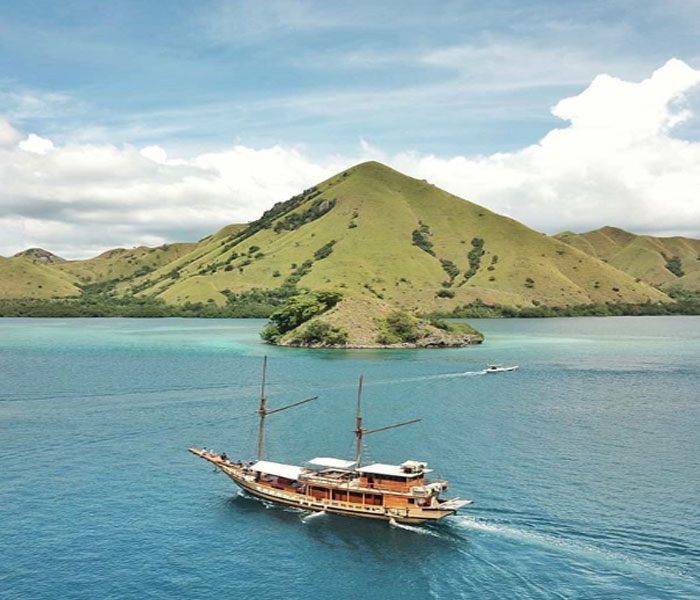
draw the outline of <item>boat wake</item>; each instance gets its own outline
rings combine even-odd
[[[325,510],[321,510],[323,511],[317,511],[308,513],[300,519],[304,523],[305,523],[315,518],[326,515],[327,514]]]
[[[464,530],[481,532],[514,539],[529,544],[540,546],[551,551],[558,551],[568,554],[597,559],[608,563],[623,564],[635,571],[652,571],[659,575],[694,582],[677,569],[660,566],[622,552],[605,548],[589,543],[561,537],[551,534],[537,532],[498,523],[483,521],[476,517],[457,515],[450,520],[450,526]]]
[[[284,505],[270,501],[266,499],[258,497],[243,490],[238,490],[237,497],[256,502],[263,506],[264,509],[269,510],[276,510],[284,512],[295,513],[297,514],[302,513],[306,515],[308,511],[304,510],[304,509],[292,506]]]
[[[396,520],[392,518],[389,521],[390,526],[396,528],[401,529],[415,533],[423,535],[429,535],[435,537],[442,537],[440,534],[425,527],[419,527],[397,522]]]
[[[479,371],[469,371],[453,373],[447,373],[441,374],[420,376],[387,380],[382,380],[374,382],[370,385],[382,385],[400,383],[408,383],[434,380],[458,378],[474,376],[478,376],[486,374],[484,369]]]

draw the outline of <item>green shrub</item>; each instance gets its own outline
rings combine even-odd
[[[286,288],[294,288],[301,279],[303,277],[310,272],[313,266],[313,261],[309,260],[305,260],[301,265],[297,267],[295,262],[292,266],[295,270],[286,278],[282,286]]]
[[[343,295],[342,293],[337,291],[331,290],[321,290],[314,292],[315,297],[324,305],[326,311],[334,306],[342,299]]]
[[[451,281],[455,279],[459,275],[460,271],[454,263],[450,260],[441,258],[440,262],[443,269],[448,275]]]
[[[263,340],[269,343],[275,343],[280,340],[281,334],[278,327],[274,324],[268,324],[262,331],[260,335]]]
[[[344,329],[319,320],[314,320],[305,327],[299,333],[295,335],[292,341],[293,343],[305,345],[318,345],[333,346],[346,345],[348,340],[348,332]]]
[[[471,240],[472,250],[468,253],[469,269],[464,274],[464,280],[467,281],[477,273],[480,267],[481,259],[485,252],[483,248],[484,244],[484,240],[480,238],[474,238]]]
[[[325,312],[337,304],[342,297],[342,293],[335,291],[319,291],[310,294],[293,296],[287,300],[285,304],[270,315],[270,322],[261,334],[266,341],[276,341],[283,335],[305,323],[314,317]],[[276,336],[275,340],[270,340],[266,337],[272,335]],[[282,293],[282,287],[278,292]]]
[[[682,264],[680,259],[678,256],[674,256],[666,260],[666,268],[671,272],[677,277],[684,277],[685,273],[682,268]]]
[[[419,339],[420,335],[415,318],[404,312],[398,311],[394,311],[385,318],[378,321],[379,329],[379,334],[377,338],[378,343],[387,345],[401,343],[407,343],[414,342]]]
[[[429,226],[420,222],[419,223],[419,228],[412,232],[412,240],[413,244],[434,257],[435,255],[434,251],[432,250],[433,244],[428,238],[431,234]]]
[[[313,317],[321,313],[324,307],[314,296],[310,295],[293,297],[281,308],[273,313],[270,317],[271,321],[277,328],[281,335],[292,330]]]
[[[441,318],[434,316],[430,316],[428,319],[430,325],[436,328],[447,331],[449,328],[449,324]]]
[[[440,298],[454,298],[455,296],[455,292],[449,289],[442,289],[437,292],[436,291],[436,296]]]
[[[319,198],[314,201],[310,207],[303,211],[289,214],[275,224],[274,230],[277,234],[284,230],[295,230],[302,226],[319,218],[331,210],[336,205],[336,199],[329,200],[327,199]]]
[[[151,266],[145,265],[141,267],[133,274],[133,277],[140,277],[145,275],[156,270]]]
[[[316,251],[314,255],[315,260],[321,260],[329,256],[333,252],[333,248],[336,243],[336,240],[331,240]]]

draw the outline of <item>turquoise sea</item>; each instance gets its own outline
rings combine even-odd
[[[471,321],[488,336],[483,346],[454,350],[384,351],[322,351],[274,348],[259,343],[260,320],[109,319],[0,319],[0,597],[10,600],[226,598],[345,600],[349,598],[600,599],[700,599],[700,316]],[[422,423],[369,437],[369,459],[385,462],[422,459],[451,482],[451,493],[476,501],[459,515],[428,527],[393,527],[386,523],[298,512],[242,496],[228,479],[186,451],[187,445],[203,445],[242,459],[252,457],[262,355],[269,354],[269,403],[273,407],[319,394],[319,401],[269,417],[267,459],[296,463],[315,456],[351,457],[356,378],[365,374],[366,426],[373,427],[422,416]],[[518,372],[494,376],[479,374],[489,361],[521,365]]]

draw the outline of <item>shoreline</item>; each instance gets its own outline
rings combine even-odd
[[[423,343],[419,342],[405,342],[394,344],[358,344],[336,345],[312,344],[299,344],[266,342],[270,345],[280,347],[315,349],[362,350],[368,349],[375,350],[412,349],[436,349],[463,348],[478,345],[484,342],[484,336],[472,335],[467,339],[459,341],[441,343],[428,341]]]

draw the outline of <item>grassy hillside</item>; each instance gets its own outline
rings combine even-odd
[[[636,235],[614,227],[604,227],[600,229],[580,234],[569,232],[558,234],[556,238],[656,287],[666,290],[681,289],[689,291],[700,292],[700,240],[680,237],[657,237],[645,235]]]
[[[374,161],[355,166],[276,206],[245,229],[204,239],[193,251],[122,287],[120,291],[155,296],[174,304],[210,302],[223,306],[232,295],[257,288],[285,290],[295,286],[313,289],[339,287],[348,295],[374,297],[410,311],[447,310],[476,300],[510,306],[565,305],[612,302],[668,301],[668,296],[580,250],[439,189],[424,181],[413,179]]]
[[[14,255],[15,258],[25,258],[31,260],[31,262],[41,264],[52,264],[65,262],[66,260],[48,251],[41,248],[30,248]]]
[[[19,255],[11,258],[0,257],[0,299],[27,298],[47,299],[79,296],[81,292],[76,279],[69,274],[58,271],[48,265],[33,260],[31,256]]]
[[[196,247],[197,243],[174,243],[152,248],[143,246],[130,249],[119,248],[107,251],[96,257],[84,260],[66,261],[53,264],[53,268],[69,274],[77,278],[81,284],[97,284],[109,281],[122,280],[151,272],[164,265],[191,251]]]
[[[32,248],[19,253],[9,259],[4,258],[5,264],[0,284],[2,288],[2,298],[42,299],[78,296],[85,289],[109,290],[122,282],[153,271],[185,254],[189,253],[197,247],[197,243],[173,243],[153,248],[143,247],[128,249],[121,248],[110,250],[90,259],[68,261],[40,248]],[[241,225],[230,225],[222,230],[222,235],[227,235],[241,228]],[[36,266],[42,268],[33,268],[28,265]],[[206,240],[216,236],[209,236]]]
[[[419,317],[397,309],[384,301],[373,297],[356,295],[345,297],[339,292],[320,290],[293,297],[282,307],[273,313],[268,324],[261,334],[267,342],[279,345],[313,347],[358,348],[453,347],[459,347],[483,342],[483,335],[464,323],[449,323],[440,319]]]

